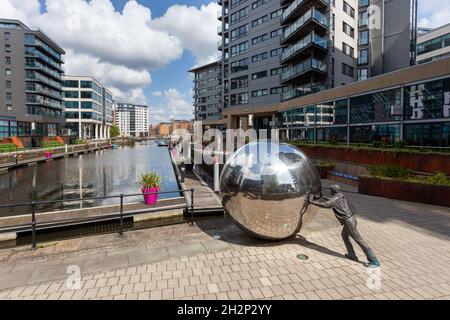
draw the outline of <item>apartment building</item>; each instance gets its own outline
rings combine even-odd
[[[0,95],[0,138],[18,138],[24,146],[40,146],[46,137],[55,137],[61,135],[65,122],[63,111],[62,79],[64,50],[43,32],[39,30],[32,30],[24,24],[18,20],[0,19],[0,85],[2,89]]]
[[[221,25],[217,32],[223,37],[218,47],[221,52],[223,109],[264,107],[297,98],[410,66],[415,60],[415,41],[417,33],[417,0],[240,0],[218,0],[222,7],[218,15]],[[275,125],[274,120],[268,114],[248,119],[250,124],[258,128],[269,128]],[[215,124],[220,125],[226,122],[223,117]],[[207,124],[214,124],[210,119]],[[240,124],[248,122],[244,120]]]
[[[409,67],[415,64],[416,58],[416,45],[418,29],[417,24],[418,0],[358,0],[358,80],[362,80],[401,69]]]
[[[450,56],[450,24],[448,24],[433,30],[428,30],[428,32],[422,34],[418,37],[417,44],[417,63],[424,63],[440,59]]]
[[[149,110],[148,106],[144,105],[138,105],[126,103],[117,103],[114,113],[115,117],[114,119],[115,125],[119,128],[121,136],[142,137],[149,135]]]
[[[107,89],[98,81],[92,77],[84,76],[76,76],[64,75],[63,80],[64,99],[66,126],[69,135],[77,137],[80,139],[106,139],[110,137],[110,130],[113,123],[113,97],[112,92]]]
[[[210,64],[195,68],[189,71],[194,74],[194,89],[193,93],[195,114],[195,120],[199,121],[208,120],[217,120],[221,119],[222,113],[222,94],[221,65],[218,61]]]

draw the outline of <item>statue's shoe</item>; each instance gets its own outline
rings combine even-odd
[[[345,254],[345,258],[350,260],[358,262],[359,260],[357,256],[355,255],[353,255]]]

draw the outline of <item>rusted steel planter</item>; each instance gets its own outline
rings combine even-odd
[[[328,174],[334,170],[335,166],[333,165],[325,166],[321,166],[319,165],[315,167],[317,168],[317,169],[321,178],[322,179],[326,179],[328,178]]]
[[[450,155],[430,154],[424,154],[409,152],[393,152],[370,150],[372,151],[349,148],[341,148],[321,146],[314,146],[299,145],[298,147],[307,154],[310,158],[326,159],[345,162],[368,165],[393,165],[411,169],[418,172],[431,173],[441,172],[450,175]]]
[[[450,207],[450,187],[446,186],[429,185],[418,183],[405,182],[361,176],[359,178],[358,185],[359,193],[367,195],[382,197],[406,201],[442,206]]]

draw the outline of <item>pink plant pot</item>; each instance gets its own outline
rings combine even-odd
[[[151,205],[156,204],[158,200],[158,196],[157,192],[161,191],[160,190],[159,186],[155,188],[142,188],[141,190],[143,194],[146,206],[147,205]],[[149,193],[154,193],[152,194],[147,194]]]
[[[45,152],[45,154],[44,155],[46,159],[51,159],[52,157],[52,153],[50,152]]]

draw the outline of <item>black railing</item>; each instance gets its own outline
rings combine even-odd
[[[173,210],[187,210],[193,220],[194,217],[194,189],[189,189],[185,190],[179,190],[160,192],[141,193],[131,194],[123,194],[112,196],[57,200],[49,201],[33,201],[26,203],[4,205],[0,205],[0,209],[23,207],[31,207],[31,224],[16,225],[0,228],[0,233],[21,232],[31,231],[32,241],[32,249],[35,250],[37,246],[36,234],[38,230],[43,230],[51,228],[61,227],[71,225],[79,225],[85,223],[92,223],[119,219],[119,235],[123,236],[124,228],[124,218],[143,214]],[[38,224],[36,218],[36,208],[41,205],[52,205],[65,202],[75,202],[92,201],[107,200],[110,199],[120,199],[119,213],[113,213],[98,215],[86,218],[75,218],[50,222],[45,222]],[[185,204],[173,205],[158,207],[153,205],[141,210],[124,211],[124,199],[126,198],[147,195],[156,195],[173,194],[178,193],[182,194],[191,193],[190,202],[185,201]],[[102,208],[101,207],[92,207],[87,209],[91,209]]]

